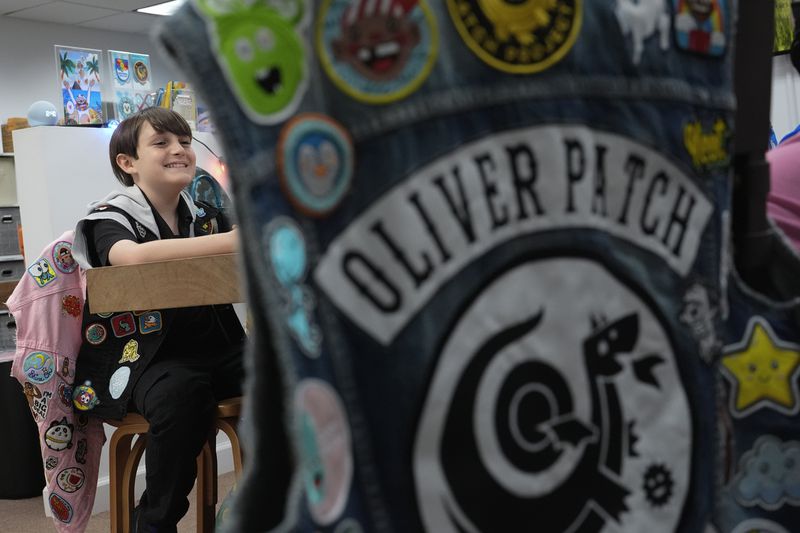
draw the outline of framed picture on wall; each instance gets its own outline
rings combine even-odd
[[[131,56],[129,52],[112,50],[108,50],[111,84],[114,90],[113,95],[114,110],[115,118],[121,121],[128,117],[136,111],[134,101],[134,91]]]
[[[795,23],[792,10],[792,0],[775,0],[775,27],[774,54],[788,53],[791,47],[794,34]]]
[[[104,121],[102,109],[102,82],[101,51],[69,46],[56,45],[55,50],[59,87],[65,125],[101,125]]]

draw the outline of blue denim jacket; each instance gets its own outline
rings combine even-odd
[[[230,169],[242,235],[255,337],[249,354],[247,452],[250,464],[231,511],[230,530],[431,532],[550,531],[705,531],[712,517],[721,445],[716,404],[725,218],[730,193],[729,154],[734,103],[731,76],[734,1],[711,2],[711,14],[696,13],[682,1],[583,0],[384,0],[230,2],[198,0],[165,23],[157,36],[211,108]],[[283,438],[298,466],[289,468]]]

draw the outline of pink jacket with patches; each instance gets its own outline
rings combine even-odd
[[[105,438],[102,421],[94,417],[75,415],[72,405],[72,392],[76,358],[82,343],[82,312],[86,291],[85,275],[71,256],[73,232],[68,231],[48,246],[28,268],[6,304],[16,320],[17,334],[16,350],[12,366],[12,374],[22,385],[38,427],[50,509],[52,513],[56,530],[60,532],[84,532],[92,511],[97,485],[100,455]]]

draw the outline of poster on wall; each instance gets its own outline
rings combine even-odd
[[[108,50],[109,64],[114,92],[113,97],[115,114],[115,118],[120,121],[125,119],[136,111],[132,71],[131,54],[123,51]]]
[[[68,46],[55,45],[55,49],[64,118],[65,125],[95,125],[104,123],[102,109],[102,79],[100,61],[101,51]]]
[[[131,75],[134,93],[134,102],[136,111],[156,105],[155,94],[153,90],[152,77],[152,73],[149,55],[130,53]]]

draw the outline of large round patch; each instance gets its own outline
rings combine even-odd
[[[426,0],[325,0],[317,20],[316,37],[319,56],[325,71],[339,89],[359,101],[371,104],[386,104],[406,97],[417,89],[429,76],[438,53],[439,39],[435,18]]]
[[[121,396],[128,384],[130,377],[131,371],[130,367],[124,366],[117,369],[110,378],[108,390],[111,397],[116,400]]]
[[[53,377],[55,370],[55,360],[53,355],[43,352],[33,352],[24,358],[23,367],[23,371],[29,381],[40,384],[48,382]]]
[[[107,332],[104,326],[98,323],[95,323],[88,326],[85,331],[85,338],[90,344],[94,345],[98,345],[102,343],[106,340],[107,336]]]
[[[55,493],[51,493],[49,497],[49,503],[52,514],[58,520],[64,523],[69,523],[73,516],[73,510],[70,504],[61,496]]]
[[[303,114],[292,119],[283,129],[279,140],[278,157],[278,165],[282,187],[296,209],[309,216],[323,216],[335,208],[349,188],[352,181],[354,158],[352,142],[348,132],[339,124],[329,117],[317,114]]]
[[[65,492],[70,493],[74,493],[82,487],[85,481],[85,475],[82,469],[75,467],[71,467],[63,470],[58,474],[57,481],[58,486]]]
[[[571,49],[577,39],[582,19],[582,0],[447,0],[450,15],[461,37],[471,50],[484,62],[501,71],[522,74],[540,72],[561,60]]]
[[[53,246],[52,253],[54,264],[58,270],[64,273],[72,273],[77,269],[78,265],[72,255],[72,244],[67,241],[59,241]]]
[[[692,418],[668,334],[657,314],[632,288],[592,260],[576,257],[534,260],[511,269],[483,289],[467,307],[448,334],[433,375],[417,429],[413,465],[419,505],[425,530],[445,533],[534,529],[545,531],[676,530],[688,490],[692,449]],[[491,502],[492,513],[483,512],[486,502]]]
[[[301,448],[302,476],[307,500],[312,517],[319,525],[327,525],[339,518],[345,506],[349,494],[353,471],[353,462],[351,452],[351,437],[345,413],[339,397],[329,384],[317,379],[307,379],[300,382],[295,393],[295,407],[298,418],[299,443]]]

